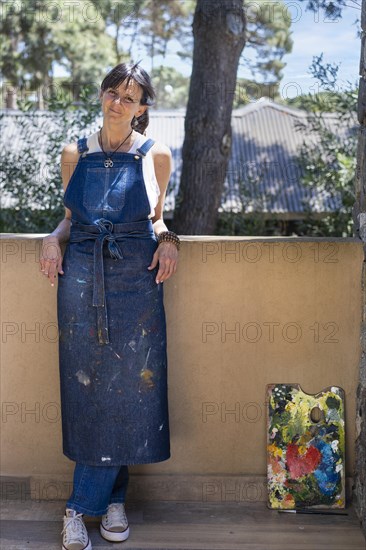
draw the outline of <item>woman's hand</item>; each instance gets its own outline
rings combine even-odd
[[[159,245],[153,257],[151,265],[147,268],[150,270],[154,269],[159,262],[159,269],[156,278],[156,283],[160,283],[165,281],[175,273],[177,268],[178,254],[178,250],[175,244],[168,242],[163,241]]]
[[[62,255],[58,237],[56,237],[51,235],[44,238],[43,241],[40,262],[40,269],[46,277],[50,279],[51,286],[54,286],[55,277],[57,273],[63,274],[62,265]]]

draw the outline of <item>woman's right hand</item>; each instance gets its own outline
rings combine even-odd
[[[51,286],[54,286],[55,279],[56,273],[63,274],[62,265],[62,254],[60,246],[59,240],[56,236],[49,235],[43,239],[41,255],[40,260],[40,269],[46,277],[50,279]]]

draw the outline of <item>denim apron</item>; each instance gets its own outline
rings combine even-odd
[[[64,196],[64,205],[72,211],[72,224],[63,259],[63,275],[59,275],[57,297],[59,334],[59,354],[63,452],[68,458],[84,464],[110,466],[158,462],[170,458],[167,386],[166,330],[162,285],[155,282],[158,267],[151,271],[147,269],[157,248],[157,242],[149,216],[150,206],[143,177],[142,160],[154,142],[148,139],[136,153],[113,153],[113,167],[104,167],[105,155],[101,152],[87,154],[86,137],[78,140],[79,159]]]

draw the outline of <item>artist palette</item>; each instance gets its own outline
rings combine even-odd
[[[268,506],[273,509],[297,509],[306,507],[345,508],[345,433],[344,410],[344,390],[338,387],[329,387],[314,395],[303,392],[299,384],[272,384],[267,386],[267,466]]]

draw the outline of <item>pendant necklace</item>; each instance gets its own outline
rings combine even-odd
[[[105,169],[106,168],[113,167],[113,162],[111,158],[114,153],[124,144],[131,135],[133,131],[133,128],[131,131],[128,135],[123,141],[112,153],[106,154],[103,148],[102,141],[102,127],[100,130],[100,144],[102,151],[107,159],[104,162]]]

